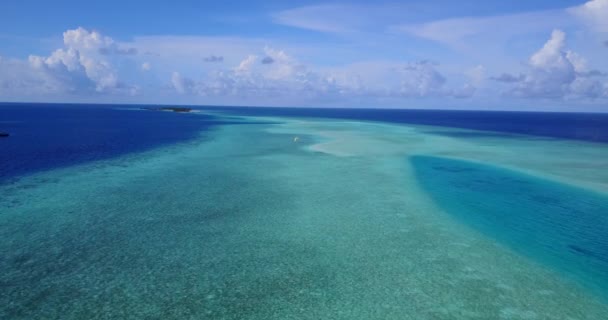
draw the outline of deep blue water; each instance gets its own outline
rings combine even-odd
[[[258,107],[238,108],[216,107],[218,109],[238,114],[297,117],[315,117],[360,120],[439,126],[490,131],[506,133],[579,140],[601,142],[608,142],[608,114],[590,113],[505,112],[471,111],[417,110],[360,109],[295,108],[262,108]],[[438,134],[444,133],[434,132]]]
[[[464,223],[526,255],[557,270],[564,272],[588,286],[597,289],[608,299],[608,196],[494,166],[447,158],[428,156],[415,156],[410,160],[416,171],[417,179],[424,188],[443,209]]]
[[[0,131],[8,131],[12,136],[8,138],[0,138],[0,183],[8,179],[38,171],[140,151],[193,138],[201,132],[219,124],[228,124],[227,120],[199,114],[178,114],[166,112],[124,110],[120,108],[139,108],[133,105],[113,105],[0,103]],[[219,111],[234,115],[306,117],[361,120],[430,125],[482,130],[488,131],[479,133],[447,131],[428,131],[430,133],[471,139],[480,136],[510,136],[514,134],[608,142],[608,114],[493,112],[464,111],[407,110],[349,109],[305,108],[216,107],[199,107],[203,109]]]
[[[10,132],[11,136],[7,138],[0,138],[0,182],[29,173],[88,161],[108,158],[132,152],[140,151],[193,138],[203,131],[221,122],[213,117],[196,114],[179,114],[168,112],[137,110],[119,110],[117,106],[14,104],[0,104],[0,131]]]

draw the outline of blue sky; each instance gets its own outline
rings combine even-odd
[[[90,3],[79,1],[9,1],[3,2],[0,12],[0,101],[100,102],[133,103],[347,107],[493,109],[588,111],[608,111],[608,0],[573,1],[458,1],[439,0],[384,2],[356,1],[322,2],[300,1],[176,1],[157,4],[146,1],[109,1]]]

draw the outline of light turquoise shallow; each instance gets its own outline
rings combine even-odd
[[[0,187],[0,319],[608,319],[608,301],[575,279],[520,252],[455,217],[420,185],[409,158],[420,154],[484,162],[603,194],[608,192],[608,170],[598,170],[608,156],[606,145],[554,140],[525,141],[503,138],[467,140],[427,134],[415,127],[353,122],[278,119],[284,124],[223,126],[201,140],[111,160],[45,172],[25,178],[15,184]]]

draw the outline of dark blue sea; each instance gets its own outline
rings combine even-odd
[[[496,133],[517,134],[598,142],[608,142],[608,113],[560,113],[538,112],[483,111],[411,110],[377,109],[338,109],[316,108],[263,108],[259,107],[241,108],[233,108],[222,107],[218,109],[245,115],[295,117],[312,117],[371,121],[438,126],[489,131]]]
[[[216,125],[228,123],[210,115],[163,112],[141,110],[147,106],[127,105],[0,103],[0,131],[8,132],[12,136],[0,139],[0,181],[43,170],[140,151],[193,138]],[[330,118],[441,126],[491,131],[486,135],[517,134],[598,142],[608,142],[608,114],[457,111],[362,109],[290,108],[236,107],[198,107],[197,109],[218,111],[236,115]],[[451,133],[449,135],[459,134],[468,135],[472,133]]]
[[[138,110],[138,106],[104,105],[9,104],[0,104],[0,131],[9,132],[11,137],[0,139],[0,181],[43,170],[76,164],[88,161],[108,158],[132,152],[142,151],[159,146],[183,141],[197,137],[201,131],[207,130],[219,123],[211,116],[143,110]]]

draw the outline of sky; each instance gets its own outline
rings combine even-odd
[[[468,1],[439,0],[385,1],[137,1],[60,1],[4,0],[0,6],[0,101],[43,102],[169,104],[266,106],[462,109],[552,111],[591,111],[608,112],[608,0]]]

